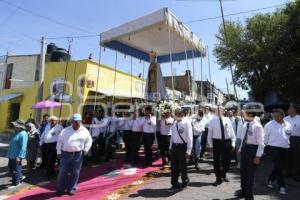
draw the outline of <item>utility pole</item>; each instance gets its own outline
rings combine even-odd
[[[222,17],[223,27],[224,31],[225,43],[227,49],[228,57],[230,61],[230,69],[232,80],[233,85],[234,89],[234,91],[236,99],[238,99],[236,87],[234,74],[233,73],[233,68],[231,62],[231,57],[230,50],[228,46],[228,41],[227,37],[226,26],[225,22],[224,13],[223,9],[222,0],[219,0],[220,4],[220,6]]]
[[[227,90],[227,94],[229,95],[229,88],[227,78],[225,78]]]
[[[45,62],[46,46],[46,42],[45,37],[42,37],[41,40],[41,50],[39,60],[39,68],[38,73],[39,71],[38,87],[38,91],[37,102],[42,101],[43,99],[43,92],[44,80],[45,66]],[[41,116],[41,111],[40,109],[36,109],[35,118],[36,122],[40,122]]]

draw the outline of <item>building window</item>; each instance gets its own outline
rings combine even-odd
[[[9,63],[11,64],[7,64],[7,66],[5,78],[5,85],[4,89],[10,89],[11,87],[11,81],[10,79],[12,78],[13,68],[13,63]]]

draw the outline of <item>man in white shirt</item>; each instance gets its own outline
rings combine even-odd
[[[170,141],[171,159],[171,183],[172,187],[169,190],[169,192],[174,192],[181,189],[186,188],[189,182],[187,171],[187,158],[190,157],[192,149],[192,142],[193,138],[192,127],[188,121],[183,119],[184,117],[184,111],[181,109],[175,109],[175,121],[171,127],[171,137]],[[178,181],[179,175],[181,176],[182,184],[181,186]]]
[[[105,140],[108,124],[109,121],[107,117],[104,116],[105,114],[103,109],[101,109],[97,111],[94,118],[92,119],[91,132],[92,137],[93,141],[91,149],[92,156],[92,160],[96,163],[97,163],[101,162],[102,158],[105,154],[105,144],[106,138]]]
[[[143,129],[143,124],[145,119],[144,117],[144,113],[142,109],[139,109],[137,114],[135,113],[133,118],[132,133],[132,144],[133,158],[133,162],[134,164],[138,164],[140,160],[139,156],[139,152],[141,144],[141,141]]]
[[[55,175],[55,164],[57,159],[56,148],[57,140],[58,136],[62,130],[64,128],[59,124],[58,123],[58,118],[55,116],[50,116],[49,118],[49,122],[44,131],[40,140],[40,146],[44,146],[46,154],[45,156],[44,154],[44,158],[47,159],[46,164],[46,170],[47,168],[46,174],[47,176],[51,176]]]
[[[200,160],[202,160],[206,151],[207,145],[208,126],[209,123],[212,118],[213,120],[214,115],[211,112],[211,107],[207,106],[203,107],[204,114],[203,118],[206,122],[205,129],[205,133],[204,131],[201,137],[201,147],[200,156]]]
[[[107,118],[108,122],[107,127],[107,133],[105,139],[105,161],[109,161],[110,159],[114,158],[114,154],[116,139],[117,135],[116,135],[119,128],[119,120],[117,116],[113,116],[111,109],[108,114],[109,115]]]
[[[72,118],[72,125],[62,130],[62,131],[58,137],[57,148],[56,146],[58,158],[61,160],[59,173],[57,181],[57,195],[63,195],[66,190],[69,195],[74,195],[76,191],[77,187],[77,183],[79,178],[81,166],[82,166],[83,156],[87,155],[90,148],[92,144],[92,139],[89,132],[82,124],[82,118],[80,114],[74,114]],[[68,180],[68,174],[70,172],[69,182]]]
[[[145,108],[145,116],[143,126],[143,140],[145,152],[145,163],[147,166],[151,166],[153,161],[152,146],[155,138],[156,128],[156,117],[152,115],[152,108],[149,106]]]
[[[288,163],[287,170],[287,176],[292,177],[295,179],[293,180],[299,181],[300,175],[300,116],[298,113],[298,108],[293,104],[291,104],[288,110],[288,116],[284,118],[284,120],[290,123],[292,127],[292,132],[290,138],[290,146]]]
[[[280,194],[286,194],[286,186],[284,180],[284,172],[289,146],[289,138],[291,134],[292,130],[291,124],[284,120],[284,111],[281,109],[277,109],[273,111],[274,120],[273,120],[266,124],[264,129],[265,131],[265,144],[269,147],[274,166],[272,172],[269,177],[267,186],[270,188],[274,188],[273,181],[277,180],[278,185]]]
[[[210,148],[212,148],[213,154],[214,171],[216,176],[216,181],[213,186],[218,186],[224,181],[229,182],[226,176],[230,166],[231,158],[231,152],[235,147],[235,135],[232,126],[231,122],[228,118],[223,116],[224,112],[224,108],[222,106],[218,106],[218,117],[213,118],[209,123],[208,130],[208,143]],[[220,168],[222,164],[222,169]]]
[[[243,126],[242,120],[240,116],[238,116],[239,111],[238,113],[237,107],[233,109],[228,111],[228,116],[231,122],[232,122],[232,126],[236,137],[236,147],[234,156],[237,165],[240,161],[239,156],[239,150],[241,143],[241,133],[238,132],[241,132],[241,129]]]
[[[162,115],[161,119],[160,120],[160,133],[158,136],[157,134],[158,138],[160,153],[162,160],[162,164],[163,166],[167,164],[170,160],[169,150],[171,133],[171,127],[174,121],[174,120],[171,116],[170,111],[165,111]]]
[[[250,106],[245,105],[243,109],[247,109],[245,112],[245,118],[246,122],[243,126],[241,132],[242,143],[238,150],[241,155],[241,190],[236,192],[236,196],[243,198],[247,200],[254,200],[253,189],[255,172],[257,167],[260,163],[260,158],[262,157],[264,148],[264,130],[261,124],[254,119],[258,113]]]
[[[201,145],[201,141],[202,135],[205,131],[206,121],[203,117],[204,115],[204,113],[202,109],[200,109],[199,108],[198,113],[194,119],[192,120],[193,136],[193,157],[192,155],[194,165],[196,170],[199,170],[199,168],[198,164],[200,159]]]
[[[129,111],[123,113],[123,117],[121,119],[120,117],[119,124],[120,129],[122,132],[122,136],[125,146],[125,162],[130,162],[132,158],[133,154],[132,143],[132,128],[133,122],[131,114]]]

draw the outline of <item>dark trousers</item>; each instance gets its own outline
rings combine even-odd
[[[300,137],[295,136],[291,136],[290,139],[290,146],[287,165],[287,175],[290,176],[295,177],[300,176]]]
[[[204,154],[206,151],[207,143],[207,139],[208,131],[206,128],[201,137],[201,147],[200,158],[203,158]]]
[[[246,199],[254,199],[253,194],[253,189],[255,172],[257,165],[254,164],[254,158],[255,158],[258,147],[257,145],[247,145],[247,144],[243,146],[241,152],[241,168],[240,166],[241,174],[241,185],[242,193],[245,195]]]
[[[171,185],[176,187],[180,186],[178,180],[180,174],[181,176],[183,186],[185,186],[187,185],[189,181],[187,172],[187,168],[186,155],[187,145],[185,144],[172,144],[171,153]]]
[[[42,168],[46,168],[47,164],[47,160],[48,160],[47,156],[46,147],[45,146],[47,145],[43,144],[41,147],[41,153],[42,153],[41,157],[42,161],[40,167]]]
[[[105,150],[105,137],[104,133],[100,133],[98,137],[93,137],[93,141],[91,149],[92,155],[92,159],[95,163],[99,163],[101,161],[103,154],[104,156]]]
[[[22,176],[22,166],[21,161],[17,165],[16,159],[9,159],[8,165],[9,171],[11,175],[12,179],[12,183],[13,185],[17,185],[21,182]]]
[[[138,163],[140,159],[139,158],[139,152],[141,144],[141,142],[142,132],[132,132],[132,147],[133,157],[133,161],[134,163]]]
[[[112,158],[114,157],[114,152],[116,148],[115,147],[116,137],[116,133],[114,132],[108,132],[106,137],[105,146],[105,160],[108,161]]]
[[[270,153],[273,161],[273,168],[272,172],[269,177],[269,181],[273,181],[277,180],[278,186],[281,187],[285,187],[284,176],[284,171],[286,163],[286,158],[288,154],[288,149],[279,147],[272,147],[271,145],[270,149]]]
[[[170,135],[165,135],[159,134],[158,136],[158,140],[160,152],[161,157],[164,163],[165,165],[168,159],[169,162],[170,160],[169,150],[170,140]]]
[[[145,152],[145,156],[146,164],[148,165],[152,164],[153,160],[152,146],[154,141],[154,133],[143,133],[143,141]]]
[[[49,176],[55,175],[55,164],[57,159],[56,142],[54,143],[44,143],[45,147],[45,149],[47,156],[47,164],[46,168],[47,170],[46,174]]]
[[[220,181],[223,179],[221,178],[225,178],[230,166],[231,150],[231,140],[224,140],[224,141],[217,139],[213,139],[213,160],[214,170],[217,180]],[[222,170],[221,168],[222,166]]]
[[[124,130],[123,133],[123,135],[122,135],[125,146],[125,159],[126,161],[130,161],[132,156],[132,144],[131,146],[132,140],[132,131],[130,130]]]

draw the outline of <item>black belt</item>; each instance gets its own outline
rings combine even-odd
[[[186,145],[188,144],[182,143],[172,143],[173,146],[181,146]]]
[[[75,154],[80,153],[83,151],[79,151],[73,152],[63,151],[63,153],[71,154]]]
[[[252,144],[245,144],[245,147],[249,147],[256,148],[258,147],[258,145]]]

